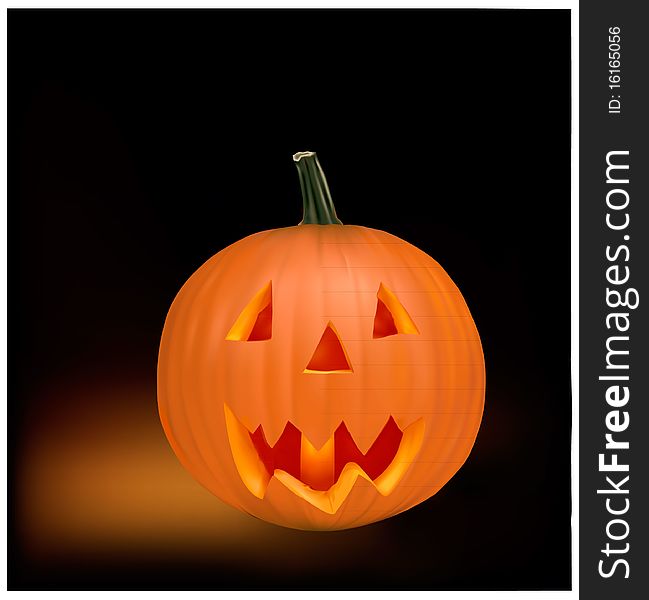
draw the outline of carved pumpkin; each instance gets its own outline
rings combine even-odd
[[[469,455],[480,425],[484,402],[484,363],[479,335],[460,291],[438,263],[422,251],[387,232],[342,224],[337,218],[323,172],[313,152],[295,154],[304,200],[304,219],[299,225],[250,235],[216,254],[194,273],[177,295],[166,319],[160,347],[158,370],[159,413],[166,434],[178,458],[197,480],[226,503],[269,522],[301,529],[341,529],[359,526],[400,513],[432,496],[455,474]]]

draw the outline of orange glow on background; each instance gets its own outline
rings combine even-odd
[[[304,569],[337,564],[341,559],[340,544],[332,536],[294,531],[266,523],[226,505],[197,483],[176,458],[164,435],[157,412],[154,378],[150,382],[97,380],[75,385],[53,386],[42,391],[40,414],[30,414],[19,452],[17,531],[31,561],[51,563],[79,556],[86,560],[135,559],[140,560],[237,562],[261,568]],[[371,546],[378,533],[371,529],[363,528],[349,538],[346,548],[350,556]],[[315,535],[319,552],[313,554]]]

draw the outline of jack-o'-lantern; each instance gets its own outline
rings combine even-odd
[[[343,224],[337,218],[324,175],[314,152],[295,154],[303,196],[304,218],[300,225],[255,233],[220,251],[199,268],[182,287],[169,310],[161,340],[158,368],[159,413],[166,434],[179,460],[200,483],[228,504],[269,522],[300,529],[329,530],[356,527],[395,515],[431,497],[455,474],[468,457],[480,426],[484,402],[484,361],[478,332],[460,291],[438,263],[418,248],[384,231]]]

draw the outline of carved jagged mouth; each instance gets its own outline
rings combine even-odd
[[[424,421],[420,418],[409,425],[402,431],[391,416],[365,455],[359,449],[344,422],[340,424],[321,449],[316,449],[302,432],[288,421],[281,436],[272,448],[268,443],[261,425],[252,433],[243,425],[228,406],[224,404],[227,432],[235,463],[241,479],[250,492],[262,500],[270,481],[273,476],[295,494],[326,513],[335,514],[351,491],[359,476],[371,483],[381,495],[387,496],[394,490],[417,455],[423,439]]]

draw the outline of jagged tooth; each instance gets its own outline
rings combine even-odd
[[[344,421],[351,435],[359,449],[365,454],[376,440],[379,435],[386,424],[390,415],[373,413],[366,413],[362,414],[356,414],[345,416]]]
[[[421,447],[423,441],[425,428],[425,423],[423,418],[419,418],[403,430],[403,436],[397,453],[389,466],[373,483],[376,488],[382,495],[387,496],[395,489],[417,456]]]
[[[281,436],[287,424],[286,417],[281,417],[277,414],[266,415],[263,422],[262,426],[266,440],[272,448],[275,445]]]
[[[235,409],[230,409],[233,414],[237,419],[239,423],[245,427],[249,432],[254,433],[261,423],[260,419],[256,419],[244,414],[238,414]]]
[[[343,469],[337,482],[328,492],[331,505],[335,513],[339,509],[357,482],[358,478],[363,478],[373,485],[372,480],[358,464],[354,463],[348,463]]]
[[[387,496],[394,490],[418,455],[424,437],[425,425],[423,418],[418,418],[405,429],[399,449],[392,462],[383,474],[373,481],[357,463],[348,463],[343,469],[337,482],[327,491],[321,491],[313,489],[285,471],[276,468],[274,476],[291,491],[320,510],[328,514],[335,514],[345,501],[360,478],[367,480],[380,494]]]
[[[304,422],[298,421],[296,425],[314,448],[319,451],[332,437],[341,419],[332,415],[325,415],[316,420],[312,419]]]
[[[335,467],[334,446],[334,440],[333,436],[324,444],[320,450],[316,450],[310,443],[304,434],[301,438],[300,457],[300,480],[310,485],[318,484],[317,488],[325,485],[329,482],[333,481]]]
[[[413,423],[419,419],[421,415],[409,413],[396,413],[392,415],[398,427],[400,428],[402,432]]]
[[[245,427],[248,432],[253,433],[261,426],[261,421],[257,420],[245,419],[241,419],[239,422]]]
[[[270,478],[254,447],[247,429],[237,418],[225,403],[224,405],[226,428],[235,465],[243,483],[252,494],[261,499],[264,497]]]
[[[292,492],[324,512],[330,514],[336,513],[333,509],[327,492],[314,490],[296,478],[285,471],[277,468],[274,472],[274,477],[276,478]]]
[[[291,491],[317,508],[328,514],[335,514],[341,506],[350,493],[359,477],[363,478],[371,483],[369,476],[355,463],[348,463],[344,468],[337,482],[329,490],[325,491],[314,490],[285,471],[279,469],[275,469],[274,476]]]

